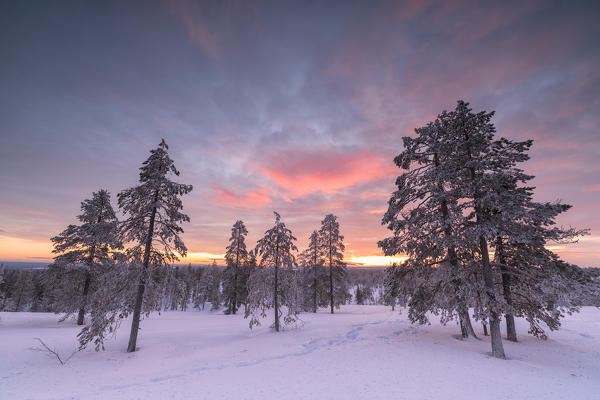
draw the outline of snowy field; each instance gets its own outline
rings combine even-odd
[[[589,307],[566,319],[561,330],[550,334],[550,339],[544,342],[527,335],[525,321],[517,321],[520,343],[504,342],[509,360],[504,361],[489,357],[489,337],[484,337],[479,341],[462,341],[455,339],[458,329],[456,325],[441,326],[436,322],[428,326],[412,326],[404,316],[383,306],[345,306],[336,314],[302,314],[303,326],[276,334],[265,326],[249,330],[247,321],[241,316],[227,316],[220,313],[166,312],[143,321],[138,343],[140,350],[133,354],[125,352],[129,330],[129,321],[124,322],[115,338],[107,342],[106,351],[97,353],[91,348],[77,354],[63,367],[45,353],[31,350],[39,345],[32,338],[39,337],[66,356],[75,348],[78,329],[72,320],[57,325],[58,315],[38,313],[0,313],[0,399],[353,399],[600,399],[600,310]]]

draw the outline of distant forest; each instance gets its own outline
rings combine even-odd
[[[155,311],[175,310],[180,311],[206,310],[227,312],[227,300],[224,288],[225,267],[204,265],[196,266],[179,266],[163,266],[159,273],[155,274],[155,287],[159,292],[159,300],[155,305]],[[61,313],[60,300],[56,298],[61,294],[47,268],[18,268],[16,264],[0,265],[0,311],[11,312],[27,311],[32,312],[50,312]],[[374,305],[390,304],[384,298],[384,285],[385,269],[381,267],[355,267],[347,269],[346,278],[347,282],[344,304]],[[80,286],[72,289],[82,292],[84,283],[82,279]],[[593,269],[596,276],[600,276],[600,269]],[[47,266],[44,262],[40,266]]]
[[[223,275],[226,267],[203,265],[164,266],[156,284],[160,291],[160,300],[156,305],[155,311],[175,310],[180,311],[207,310],[219,310],[226,311],[226,298],[223,288]],[[56,288],[52,286],[52,280],[48,276],[48,272],[44,267],[36,268],[21,268],[12,264],[0,264],[0,311],[11,312],[25,311],[34,312],[62,312],[56,305]],[[373,305],[391,305],[391,300],[386,300],[384,287],[385,267],[353,267],[347,269],[346,275],[347,285],[344,304]],[[582,272],[600,284],[600,268],[581,268]],[[600,306],[600,296],[594,300],[581,296],[579,303],[583,306]],[[81,291],[83,287],[73,289]],[[42,267],[48,264],[39,263]]]

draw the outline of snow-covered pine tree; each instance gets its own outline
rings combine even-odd
[[[249,282],[250,278],[257,267],[257,262],[255,250],[253,249],[248,252],[248,256],[244,262],[243,266],[239,272],[239,276],[241,284],[238,287],[238,304],[244,304],[244,312],[245,314],[248,308],[249,288]]]
[[[193,269],[190,262],[186,269],[182,271],[182,278],[184,286],[184,293],[180,301],[180,311],[187,311],[187,308],[191,301],[192,292],[194,284],[194,276]]]
[[[31,302],[29,312],[47,312],[52,310],[49,307],[49,299],[51,297],[47,291],[47,286],[45,283],[45,277],[43,276],[43,272],[37,271],[33,274],[32,284],[33,286]]]
[[[219,309],[222,305],[223,301],[223,297],[221,289],[222,277],[222,270],[217,266],[211,266],[209,274],[210,276],[210,283],[208,289],[207,295],[207,299],[211,304],[211,310],[215,310]]]
[[[519,275],[528,275],[528,291],[517,294],[528,306],[536,304],[533,294],[541,281],[545,280],[544,275],[540,273],[548,263],[552,263],[555,256],[544,247],[548,240],[561,241],[570,241],[583,232],[572,229],[565,230],[556,227],[548,228],[554,225],[554,218],[560,213],[565,211],[570,207],[559,203],[536,203],[532,200],[534,188],[526,185],[534,177],[524,173],[519,164],[529,160],[528,153],[533,141],[514,142],[501,137],[486,148],[485,164],[479,184],[480,193],[485,193],[485,200],[481,202],[481,215],[485,215],[486,230],[495,232],[495,237],[485,237],[495,249],[495,263],[501,274],[508,340],[517,341],[514,319],[514,295],[511,281]],[[557,324],[550,321],[544,307],[540,306],[534,313],[529,306],[528,320],[532,326],[531,332],[538,332],[533,327],[537,325],[539,311],[551,328]],[[468,104],[460,102],[456,110],[462,110],[463,115],[469,113]],[[519,263],[513,263],[512,271],[507,262],[510,255],[519,258]],[[466,179],[473,177],[472,171]],[[513,247],[509,252],[507,247]]]
[[[81,213],[77,218],[81,224],[76,225],[72,224],[57,236],[50,238],[54,246],[53,253],[57,254],[46,272],[46,278],[50,281],[48,285],[55,291],[53,295],[55,302],[54,306],[55,312],[65,313],[64,319],[77,312],[77,325],[83,325],[89,296],[96,290],[97,275],[102,274],[107,265],[114,262],[114,250],[119,250],[122,246],[117,236],[117,218],[110,202],[110,193],[103,189],[93,193],[91,199],[84,200],[81,204]]]
[[[280,282],[280,266],[289,267],[285,269],[290,271],[296,262],[294,253],[298,250],[294,243],[297,239],[293,235],[291,230],[286,227],[278,213],[274,211],[275,223],[273,227],[265,232],[264,236],[257,243],[256,252],[261,258],[260,267],[255,270],[249,281],[249,295],[248,308],[244,317],[251,316],[250,327],[260,324],[260,318],[266,316],[266,309],[274,308],[274,328],[277,333],[280,329],[281,305],[287,306],[287,314],[283,321],[290,323],[294,321],[298,306],[291,302],[297,300],[297,294],[284,293],[284,289],[297,286],[287,281],[296,278],[296,274],[289,274],[285,270],[282,277],[285,282]]]
[[[229,244],[226,248],[225,260],[227,265],[224,275],[224,280],[223,284],[225,293],[225,300],[228,306],[226,313],[231,314],[235,314],[238,310],[241,298],[243,295],[242,288],[247,285],[247,281],[243,280],[245,276],[241,270],[245,261],[248,257],[248,253],[245,242],[248,232],[242,220],[237,220],[232,228],[231,235],[229,240]]]
[[[127,351],[133,353],[136,349],[136,344],[150,262],[157,265],[171,263],[178,260],[177,253],[183,256],[187,253],[187,248],[179,236],[184,230],[179,226],[183,222],[189,222],[189,217],[181,212],[183,205],[180,197],[192,191],[192,186],[171,181],[169,175],[180,175],[168,153],[168,146],[163,139],[157,148],[151,151],[151,156],[141,165],[139,178],[140,185],[121,191],[118,195],[119,206],[126,218],[122,223],[121,230],[124,240],[134,245],[129,251],[137,261],[142,260],[139,276],[129,343]]]
[[[3,265],[3,275],[0,281],[0,311],[12,311],[12,295],[14,290],[17,277],[15,270],[11,270],[7,268]]]
[[[8,287],[7,283],[5,279],[6,273],[6,268],[4,264],[0,262],[0,311],[4,311],[5,302],[8,296],[7,295]]]
[[[551,330],[557,329],[564,312],[570,313],[576,310],[578,303],[573,293],[585,293],[591,289],[585,280],[581,281],[577,268],[559,260],[558,256],[546,247],[550,242],[561,243],[573,243],[579,235],[587,234],[586,230],[566,229],[555,226],[555,219],[557,215],[568,210],[570,206],[558,202],[552,203],[538,203],[532,201],[532,188],[515,187],[506,181],[499,189],[497,195],[510,200],[504,210],[495,209],[494,217],[498,220],[499,229],[495,240],[492,244],[495,249],[495,257],[494,261],[501,273],[503,294],[506,305],[507,340],[517,341],[517,337],[514,316],[525,317],[530,325],[529,332],[537,337],[546,338],[541,321]]]
[[[332,214],[328,214],[322,221],[322,225],[319,231],[319,234],[324,254],[325,259],[328,265],[329,271],[329,287],[330,313],[334,314],[334,307],[337,307],[345,301],[345,295],[346,291],[345,282],[346,265],[343,261],[343,254],[345,247],[343,242],[344,236],[340,234],[339,223],[336,216]]]
[[[530,158],[527,153],[532,144],[531,140],[515,142],[502,138],[487,145],[485,159],[487,165],[481,168],[487,179],[481,179],[480,193],[485,193],[485,202],[482,202],[480,216],[485,214],[488,230],[495,231],[495,237],[485,236],[492,247],[496,247],[495,256],[495,263],[501,273],[505,314],[507,329],[507,340],[516,341],[516,332],[514,322],[511,287],[511,277],[506,265],[503,238],[510,231],[521,231],[522,237],[529,236],[525,231],[532,233],[527,225],[532,222],[530,218],[530,210],[538,206],[532,202],[532,194],[533,188],[524,185],[533,178],[517,166]],[[468,113],[468,104],[459,101],[457,109]],[[471,170],[465,179],[468,181],[472,180],[473,174]],[[489,316],[484,313],[483,318],[485,327],[485,321]],[[478,295],[477,303],[483,305]],[[461,153],[469,154],[468,148]],[[493,133],[493,126],[489,129]]]
[[[117,260],[117,262],[103,265],[103,273],[96,277],[97,282],[94,295],[90,297],[88,305],[89,313],[89,320],[77,336],[79,341],[79,349],[83,349],[92,341],[95,345],[95,350],[105,349],[103,344],[107,337],[114,335],[121,322],[133,309],[134,296],[136,289],[135,283],[139,275],[139,270],[132,264]]]
[[[393,312],[395,309],[396,304],[401,292],[400,283],[404,281],[401,277],[398,276],[400,268],[397,264],[392,264],[391,266],[386,268],[385,271],[383,287],[383,300],[385,305],[391,305]]]
[[[313,313],[316,313],[319,306],[326,306],[328,301],[326,275],[324,267],[325,262],[324,251],[318,231],[313,231],[310,236],[308,246],[299,256],[303,266],[303,275],[304,287],[306,291],[305,297],[305,307],[312,310]]]
[[[33,293],[34,288],[33,283],[33,272],[31,269],[15,270],[16,280],[12,295],[12,303],[13,307],[10,311],[20,312],[21,311],[26,311],[30,303]]]
[[[207,302],[211,304],[211,309],[216,310],[221,306],[223,294],[221,292],[221,285],[222,275],[220,267],[210,266],[199,268],[196,277],[196,288],[195,288],[192,300],[195,307],[204,311]]]
[[[26,311],[40,311],[34,309],[34,304],[37,290],[45,272],[30,268],[18,269],[11,269],[5,268],[0,280],[0,311],[7,311],[15,312]],[[4,267],[0,267],[0,271]]]
[[[437,117],[446,141],[453,150],[450,159],[456,167],[455,174],[450,180],[450,185],[456,192],[466,213],[463,248],[475,257],[474,266],[481,271],[486,303],[484,319],[489,321],[492,350],[492,356],[499,358],[505,358],[500,329],[500,318],[505,303],[496,290],[492,265],[490,261],[488,241],[493,240],[497,227],[491,217],[492,213],[493,198],[486,189],[495,174],[507,166],[507,161],[493,151],[493,143],[495,127],[491,120],[495,112],[485,112],[473,113],[465,101],[458,101],[456,109],[450,112],[445,111]],[[527,141],[520,144],[527,147]]]
[[[493,356],[500,358],[505,358],[500,333],[500,316],[503,311],[507,314],[508,338],[516,341],[513,316],[514,309],[511,276],[528,276],[528,285],[524,292],[519,293],[519,299],[526,299],[531,332],[538,332],[539,320],[546,321],[551,328],[556,326],[560,312],[552,302],[540,301],[536,287],[542,292],[551,286],[555,296],[564,297],[565,288],[553,283],[568,282],[556,275],[551,277],[546,274],[558,263],[558,258],[544,247],[547,241],[571,241],[586,231],[553,227],[556,216],[570,207],[559,203],[538,204],[532,201],[533,188],[525,185],[532,177],[524,173],[519,165],[529,159],[527,153],[533,141],[514,142],[504,138],[494,140],[495,127],[491,121],[494,113],[484,111],[474,114],[466,102],[459,101],[455,110],[442,113],[438,118],[444,131],[448,132],[448,140],[458,144],[453,158],[460,171],[449,184],[460,193],[459,197],[467,213],[463,233],[466,240],[462,248],[471,253],[483,279],[485,307],[478,312],[480,318],[489,321]],[[511,272],[507,271],[509,254],[518,258],[518,267]],[[489,260],[489,245],[496,247],[496,265]],[[499,274],[502,280],[503,296],[499,296],[495,286]],[[570,310],[571,305],[567,301],[560,304]],[[499,267],[500,274],[495,273],[492,267]],[[468,242],[477,243],[469,249]]]
[[[196,282],[195,287],[193,291],[192,297],[192,301],[195,308],[202,310],[204,309],[207,300],[206,296],[206,292],[209,285],[209,275],[208,268],[201,267],[197,269],[196,278]]]
[[[186,281],[178,266],[173,267],[171,266],[167,266],[163,268],[165,271],[165,290],[163,302],[165,303],[165,309],[169,309],[175,311],[181,307],[181,311],[185,311],[187,303]]]
[[[395,164],[404,171],[396,180],[397,189],[388,202],[388,209],[381,222],[393,232],[393,236],[378,242],[386,255],[406,254],[409,258],[402,266],[392,270],[388,278],[403,279],[394,285],[400,289],[400,304],[409,305],[409,317],[412,322],[427,323],[427,313],[440,314],[442,324],[458,316],[463,337],[476,337],[467,310],[473,289],[469,283],[469,271],[459,258],[458,250],[462,245],[459,229],[463,220],[463,206],[458,202],[459,194],[448,183],[460,172],[454,158],[456,145],[454,140],[447,138],[448,134],[438,119],[423,127],[415,129],[416,137],[403,137],[404,150],[394,160]]]

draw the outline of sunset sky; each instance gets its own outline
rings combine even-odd
[[[387,264],[389,260],[362,257],[382,256],[375,243],[389,234],[380,222],[398,172],[392,158],[403,150],[401,139],[445,109],[453,108],[458,98],[470,102],[475,111],[496,110],[497,135],[519,140],[535,139],[526,171],[534,175],[537,201],[561,200],[574,206],[558,220],[561,225],[592,229],[578,244],[552,246],[566,260],[582,266],[600,266],[600,8],[597,2],[508,1],[480,2],[390,1],[288,2],[282,1],[48,2],[13,1],[0,4],[0,261],[46,261],[51,258],[49,238],[75,222],[81,201],[102,187],[111,191],[116,208],[116,193],[137,183],[139,167],[164,136],[181,175],[177,180],[194,185],[194,191],[184,198],[184,210],[192,217],[183,237],[191,255],[182,262],[205,262],[223,255],[232,224],[242,218],[248,227],[250,247],[271,226],[275,209],[298,238],[300,249],[328,212],[338,215],[347,246],[346,259],[359,263]]]

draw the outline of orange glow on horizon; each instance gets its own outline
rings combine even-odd
[[[405,261],[408,257],[404,256],[384,256],[373,255],[369,256],[355,256],[346,258],[343,260],[352,264],[358,264],[361,266],[389,266],[394,263],[401,263]]]
[[[226,265],[224,260],[225,254],[214,254],[206,252],[188,252],[185,258],[180,258],[179,263],[184,264],[190,263],[193,264],[212,264],[215,259],[217,264],[218,265]]]
[[[0,235],[0,261],[49,262],[53,260],[52,245],[49,240],[41,240],[27,239],[15,237]]]
[[[52,252],[52,244],[49,240],[29,239],[4,235],[0,235],[0,262],[16,261],[25,262],[51,262],[54,256]],[[581,239],[577,245],[552,244],[547,246],[549,250],[553,251],[566,261],[577,263],[578,259],[583,256],[587,257],[600,258],[600,253],[596,252],[597,246],[600,241],[600,236],[588,236]],[[350,266],[388,266],[394,263],[401,263],[408,258],[402,255],[390,257],[372,254],[369,248],[359,249],[353,248],[347,243],[345,262]],[[177,264],[212,264],[215,259],[218,265],[225,265],[224,253],[196,251],[189,251],[186,257],[181,257]],[[490,251],[490,258],[495,254]],[[350,256],[350,254],[360,254]]]

